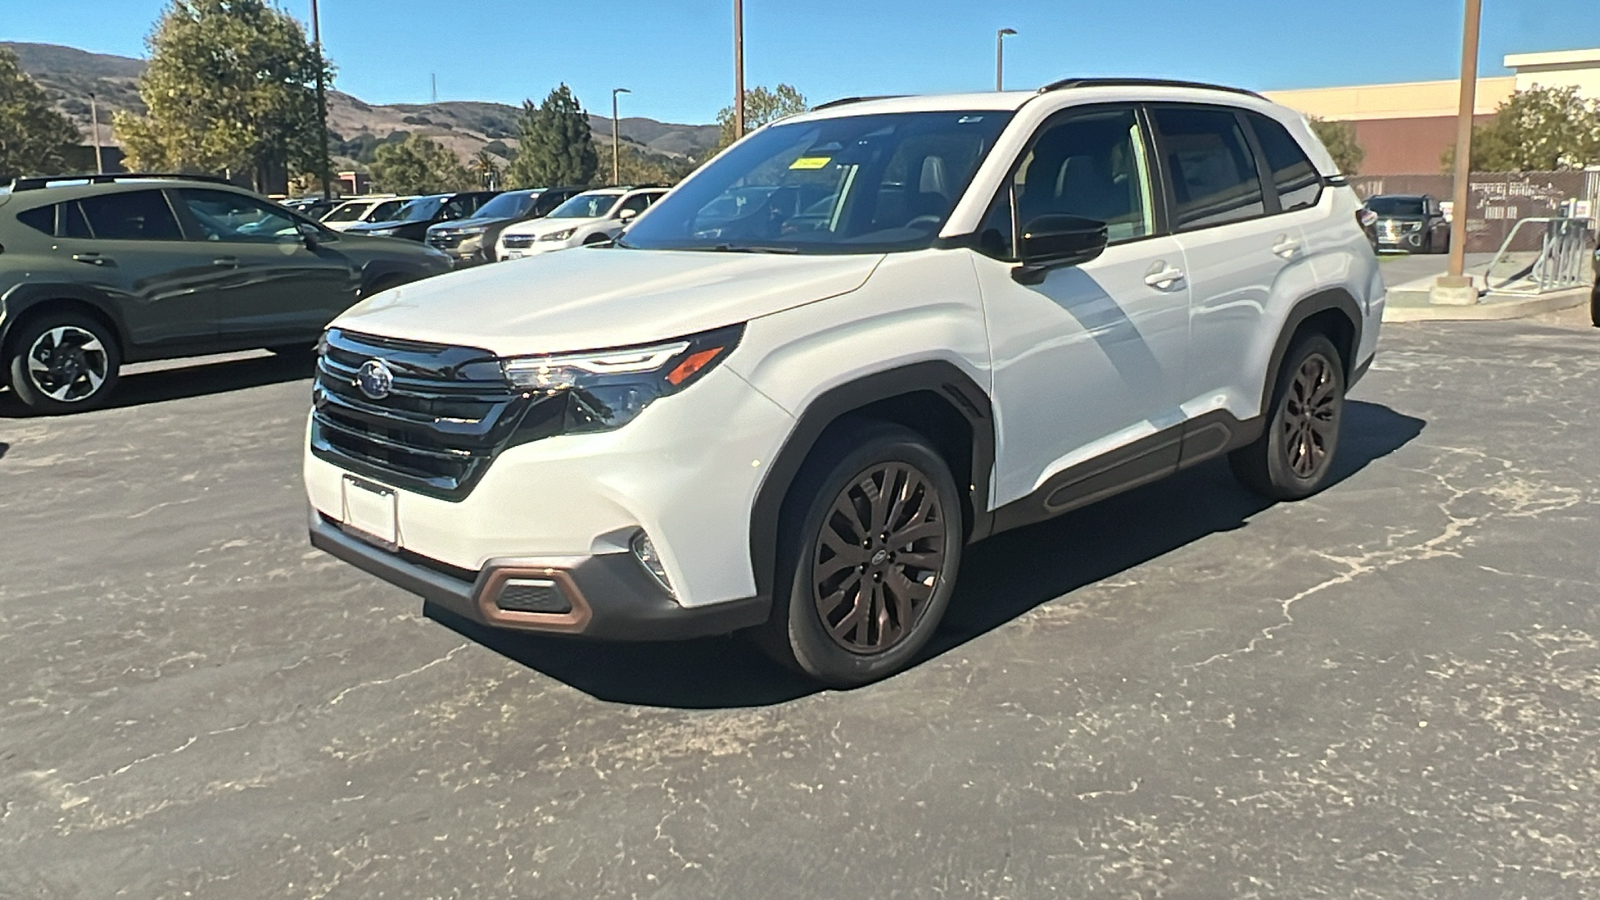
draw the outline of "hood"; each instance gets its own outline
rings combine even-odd
[[[607,217],[587,218],[550,218],[547,217],[525,221],[506,229],[503,234],[541,235],[571,229],[581,228],[608,221]]]
[[[647,343],[730,325],[855,290],[861,286],[884,255],[789,255],[582,248],[461,271],[392,289],[359,303],[333,322],[333,326],[378,336],[483,348],[503,356],[580,351]]]
[[[389,220],[380,222],[361,222],[353,223],[345,230],[350,231],[368,231],[402,227],[414,223],[402,220]]]

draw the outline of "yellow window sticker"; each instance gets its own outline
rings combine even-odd
[[[823,168],[830,163],[832,157],[803,156],[796,159],[789,167],[792,170],[815,170]]]

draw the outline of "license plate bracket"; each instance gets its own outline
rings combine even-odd
[[[346,474],[342,479],[343,511],[341,526],[344,531],[391,552],[399,549],[397,502],[397,490]]]

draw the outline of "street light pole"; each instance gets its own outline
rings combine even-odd
[[[324,201],[331,199],[331,188],[329,180],[328,139],[326,100],[325,73],[326,67],[320,35],[320,21],[318,0],[310,0],[314,48],[317,68],[316,79],[316,96],[320,137],[317,161],[318,174],[321,184]]]
[[[88,93],[91,108],[92,138],[96,167],[96,174],[104,174],[104,168],[98,128],[97,100],[94,92]]]
[[[1002,28],[997,31],[996,46],[996,92],[1003,91],[1004,71],[1003,40],[1005,36],[1018,34],[1016,30],[1011,28]]]
[[[737,140],[745,134],[745,97],[742,0],[734,0],[735,101],[734,110],[734,139]]]
[[[612,92],[613,110],[613,138],[612,142],[613,156],[613,174],[612,185],[620,184],[619,143],[618,94],[623,93],[632,93],[628,88],[614,88]]]
[[[1430,302],[1453,305],[1475,305],[1479,300],[1473,281],[1465,276],[1465,257],[1470,199],[1471,145],[1474,120],[1481,12],[1481,0],[1466,0],[1456,142],[1455,146],[1453,211],[1450,232],[1450,250],[1448,274],[1440,277],[1430,294]]]

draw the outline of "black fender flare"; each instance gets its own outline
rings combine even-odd
[[[26,282],[16,286],[0,298],[0,348],[4,348],[11,337],[14,326],[25,317],[29,311],[50,302],[68,301],[90,307],[111,323],[117,340],[125,358],[131,350],[129,330],[120,306],[102,291],[88,285],[72,282]]]
[[[801,413],[758,490],[750,519],[750,555],[758,596],[772,599],[775,586],[779,533],[784,505],[799,471],[828,427],[851,414],[877,403],[917,394],[933,394],[967,420],[973,434],[970,472],[953,471],[959,486],[965,477],[971,486],[971,541],[987,536],[992,529],[992,515],[988,509],[989,482],[995,455],[994,419],[988,394],[966,373],[949,361],[932,360],[878,372],[832,388],[817,397]]]
[[[374,294],[373,286],[397,277],[404,283],[423,279],[433,273],[422,267],[403,260],[387,259],[374,259],[362,266],[358,299],[366,299]]]
[[[1358,355],[1363,333],[1363,318],[1359,306],[1353,296],[1340,287],[1316,292],[1301,299],[1292,307],[1276,340],[1268,366],[1260,402],[1260,411],[1265,416],[1272,401],[1272,393],[1291,343],[1303,324],[1312,317],[1330,310],[1339,310],[1347,320],[1352,330],[1351,334],[1349,359],[1344,360],[1347,385],[1351,385],[1358,368]]]

